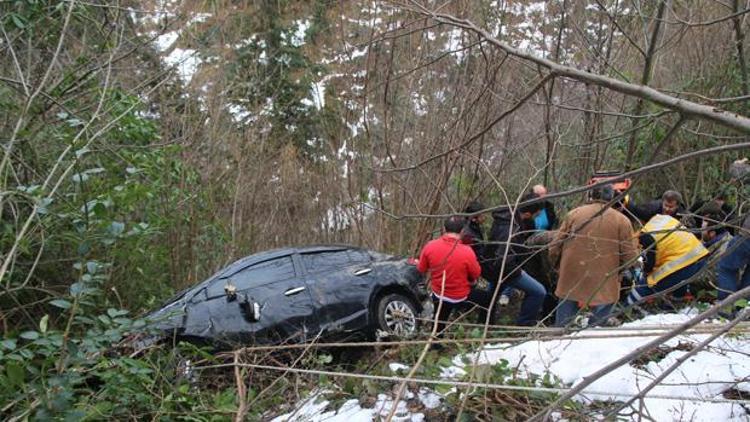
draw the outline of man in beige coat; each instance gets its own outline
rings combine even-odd
[[[604,322],[608,319],[614,304],[618,302],[620,287],[620,272],[635,262],[638,256],[638,251],[631,223],[624,215],[606,205],[614,196],[614,190],[610,184],[591,190],[592,201],[569,212],[550,246],[550,256],[554,264],[559,263],[559,277],[555,294],[560,300],[556,313],[555,326],[566,326],[571,322],[580,308],[587,307],[593,311],[593,324]]]

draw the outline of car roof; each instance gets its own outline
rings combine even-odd
[[[343,244],[320,244],[300,247],[291,247],[275,249],[261,252],[247,256],[236,261],[226,267],[209,279],[220,278],[227,278],[248,267],[257,263],[283,256],[290,255],[297,253],[306,253],[345,250],[346,249],[364,250],[363,248],[355,246]]]
[[[364,248],[356,246],[344,244],[318,244],[306,246],[281,248],[260,252],[247,256],[236,261],[223,268],[203,281],[185,289],[177,293],[165,302],[164,305],[168,304],[181,299],[189,300],[193,295],[216,280],[230,277],[240,271],[256,263],[283,256],[298,253],[305,253],[344,250],[360,250],[370,253],[370,251]]]

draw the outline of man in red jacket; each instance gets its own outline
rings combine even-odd
[[[478,260],[472,248],[461,241],[461,233],[467,222],[465,218],[458,216],[451,216],[444,221],[444,234],[439,238],[428,242],[421,252],[417,268],[422,273],[430,272],[433,304],[436,312],[439,308],[437,332],[441,337],[447,320],[454,309],[468,309],[475,305],[480,307],[479,317],[482,324],[486,319],[486,309],[491,299],[487,292],[474,288],[476,281],[480,276],[481,270]]]

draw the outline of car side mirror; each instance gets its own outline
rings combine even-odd
[[[251,298],[244,294],[241,295],[241,300],[239,304],[243,315],[246,320],[250,322],[259,322],[261,315],[261,306]]]

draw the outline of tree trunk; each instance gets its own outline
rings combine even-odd
[[[653,73],[653,68],[662,26],[663,17],[666,9],[667,0],[661,0],[659,3],[657,13],[645,58],[644,68],[641,79],[640,84],[646,86],[649,84]],[[634,156],[637,145],[638,130],[632,130],[629,140],[625,166],[628,171],[634,167]],[[639,97],[633,112],[632,127],[635,128],[639,125],[639,115],[643,112],[645,101]]]

